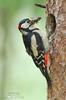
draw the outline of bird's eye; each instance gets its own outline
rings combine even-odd
[[[30,20],[28,20],[27,23],[30,23]]]

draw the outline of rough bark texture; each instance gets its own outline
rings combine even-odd
[[[56,31],[55,29],[56,33],[56,36],[53,42],[53,46],[54,50],[52,55],[51,56],[51,62],[50,71],[51,71],[50,75],[52,82],[52,88],[50,89],[48,89],[48,100],[66,100],[66,0],[46,0],[47,8],[47,16],[50,12],[51,13],[55,16],[56,20]]]

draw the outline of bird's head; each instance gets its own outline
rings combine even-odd
[[[25,34],[33,29],[34,29],[34,24],[38,22],[41,18],[39,17],[36,19],[29,19],[29,18],[21,20],[19,23],[18,28],[22,34]]]

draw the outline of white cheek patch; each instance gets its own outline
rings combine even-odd
[[[29,26],[30,25],[26,22],[20,26],[23,28],[28,28]]]

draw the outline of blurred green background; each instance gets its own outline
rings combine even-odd
[[[42,19],[36,26],[40,28],[45,34],[45,10],[37,7],[33,4],[38,3],[45,4],[45,0],[0,0],[0,100],[33,100],[46,100],[47,98],[46,81],[44,77],[42,75],[39,69],[36,67],[31,58],[26,52],[23,42],[22,37],[17,27],[20,20],[22,20],[24,18],[36,18],[40,16],[42,17]]]

